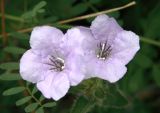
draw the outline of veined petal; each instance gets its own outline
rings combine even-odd
[[[115,58],[113,59],[118,59],[120,61],[124,64],[126,65],[132,58],[133,60],[133,58],[138,50],[140,49],[139,40],[139,36],[138,36],[134,33],[130,31],[123,31],[119,33],[114,41],[112,50],[111,57]]]
[[[70,83],[72,86],[76,86],[77,85],[84,79],[85,73],[85,63],[83,57],[84,56],[79,55],[75,54],[77,55],[71,54],[66,61],[66,70],[70,70],[68,72],[68,77],[70,81]]]
[[[68,52],[73,51],[77,53],[81,53],[80,54],[82,53],[81,46],[84,40],[84,38],[83,34],[81,34],[79,29],[77,28],[71,28],[73,29],[69,29],[65,35],[64,35],[62,47],[66,50],[64,51],[70,51]]]
[[[106,15],[102,14],[104,15],[100,15],[96,17],[94,21],[92,21],[92,23],[91,27],[90,27],[95,39],[99,40],[100,41],[107,41],[108,44],[111,44],[115,37],[117,33],[123,30],[118,24],[114,18],[111,18]]]
[[[97,77],[108,81],[112,83],[113,83],[117,81],[123,77],[127,70],[127,68],[122,63],[117,60],[109,58],[107,61],[99,60],[99,59],[92,61],[94,62],[89,63],[88,68],[92,68],[90,70],[94,71],[90,74],[92,74],[92,76],[87,76],[87,78],[93,77]]]
[[[32,32],[31,35],[30,41],[30,45],[34,52],[43,56],[46,55],[50,54],[48,53],[53,53],[51,52],[55,49],[53,48],[57,48],[57,45],[58,47],[62,39],[63,35],[62,31],[61,31],[58,29],[53,27],[47,26],[42,26],[40,27],[35,27]]]
[[[67,75],[64,73],[57,73],[52,74],[49,74],[44,81],[42,81],[38,83],[37,82],[37,87],[42,93],[46,98],[52,98],[57,101],[58,100],[64,96],[65,96],[69,89],[70,85],[69,86],[69,81]]]
[[[45,71],[47,70],[45,66],[42,62],[43,59],[40,57],[36,55],[31,51],[33,50],[29,50],[25,52],[22,57],[20,61],[20,73],[23,79],[29,81],[33,83],[35,83],[44,79],[45,75]]]

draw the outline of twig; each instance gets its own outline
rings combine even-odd
[[[142,42],[146,42],[146,43],[154,45],[160,47],[160,42],[159,41],[155,41],[148,38],[140,37],[140,39]]]
[[[77,17],[75,18],[70,19],[66,20],[63,20],[56,23],[53,25],[57,25],[58,27],[58,24],[64,24],[75,21],[89,18],[94,17],[101,14],[109,13],[120,10],[124,9],[131,6],[135,5],[137,3],[134,1],[130,3],[123,6],[111,9],[99,12],[86,15]],[[18,31],[18,32],[23,33],[29,32],[34,28],[26,28],[28,29],[23,29]],[[10,35],[10,33],[7,33],[7,35]],[[49,23],[48,25],[50,25]],[[0,36],[1,38],[1,34]]]
[[[20,22],[24,22],[24,19],[19,17],[7,14],[5,14],[5,18],[11,20]],[[0,17],[2,17],[2,14],[0,12]]]
[[[3,41],[3,46],[6,46],[7,42],[7,35],[5,31],[5,26],[6,28],[5,23],[5,10],[4,6],[5,8],[4,4],[5,6],[4,0],[1,0],[1,9],[2,17],[1,22],[2,26],[0,27],[2,27],[2,31]]]
[[[82,16],[76,17],[74,18],[61,21],[57,22],[60,24],[63,24],[72,22],[85,19],[97,16],[103,14],[109,13],[121,10],[127,8],[136,4],[136,2],[134,1],[132,2],[131,2],[123,6],[111,9],[102,11],[100,12],[90,14]]]

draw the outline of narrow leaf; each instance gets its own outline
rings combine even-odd
[[[34,87],[32,91],[33,96],[38,90],[37,87]]]
[[[13,46],[7,46],[9,47],[5,47],[4,50],[6,52],[13,54],[13,55],[18,54],[22,54],[27,50],[25,49]]]
[[[2,69],[11,70],[15,70],[19,69],[19,63],[15,62],[6,62],[8,63],[4,63],[0,64],[0,68]]]
[[[42,107],[41,107],[37,109],[35,113],[44,113],[44,111]]]
[[[48,3],[44,1],[42,1],[40,2],[34,7],[33,11],[37,11],[42,8]]]
[[[3,94],[5,96],[13,95],[21,92],[25,90],[25,87],[13,87],[15,88],[11,88],[4,91]]]
[[[31,112],[35,110],[38,106],[38,103],[33,103],[31,104],[26,107],[25,108],[25,112]]]
[[[51,107],[56,106],[56,103],[54,102],[49,102],[45,104],[44,103],[43,107]]]
[[[7,80],[7,81],[20,80],[21,79],[20,75],[17,73],[5,73],[0,76],[0,80]]]
[[[16,100],[16,105],[19,106],[23,104],[24,104],[30,100],[31,100],[32,97],[30,96],[26,97],[25,97],[17,101]]]
[[[46,98],[42,95],[41,95],[39,100],[42,101]]]

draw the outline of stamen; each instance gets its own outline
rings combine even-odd
[[[98,49],[98,52],[97,57],[100,59],[104,60],[109,56],[112,49],[110,45],[108,45],[107,41],[104,43],[99,42],[101,43],[97,45]]]
[[[52,56],[48,59],[52,62],[48,63],[46,63],[46,64],[51,66],[50,70],[60,71],[64,71],[63,70],[65,66],[64,65],[64,60],[59,57],[55,58],[57,57]]]

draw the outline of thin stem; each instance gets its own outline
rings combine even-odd
[[[60,24],[63,24],[72,22],[85,19],[97,16],[103,14],[109,13],[121,10],[132,6],[136,4],[136,2],[134,1],[132,2],[131,2],[123,6],[111,9],[102,11],[99,12],[86,15],[77,17],[74,18],[61,21],[57,22]]]
[[[26,89],[31,97],[41,106],[42,106],[42,103],[33,95],[27,85]]]
[[[2,27],[1,25],[2,29],[3,42],[3,46],[6,46],[7,42],[7,37],[5,29],[6,29],[5,20],[5,4],[4,0],[1,0],[1,10],[2,14],[1,17],[2,15],[1,23]]]
[[[134,1],[126,5],[119,7],[108,10],[102,11],[101,12],[93,13],[91,14],[78,17],[66,20],[60,21],[56,23],[52,24],[53,25],[57,27],[58,26],[60,28],[65,28],[63,29],[67,28],[70,28],[70,26],[66,25],[63,26],[59,24],[63,24],[79,20],[90,18],[101,14],[110,13],[116,11],[121,10],[136,4],[136,2]],[[23,29],[16,32],[18,32],[23,33],[32,31],[33,28],[26,28],[28,29]],[[11,16],[7,16],[7,18],[15,20],[21,20],[22,22],[21,18],[16,17],[9,15]],[[11,33],[7,33],[7,35],[11,35]],[[1,38],[3,36],[1,35],[0,35]],[[50,24],[49,24],[47,25],[52,25]]]
[[[156,41],[153,40],[148,38],[140,37],[140,40],[143,42],[153,45],[160,47],[160,42]]]
[[[24,22],[24,19],[21,18],[16,16],[5,14],[5,18],[11,20],[20,22]],[[2,17],[2,14],[0,12],[0,17]]]

